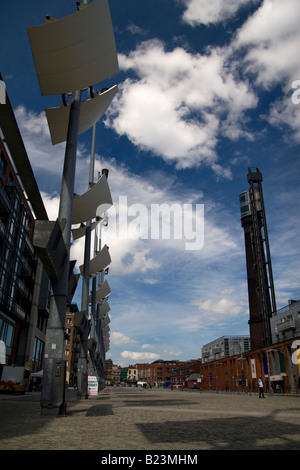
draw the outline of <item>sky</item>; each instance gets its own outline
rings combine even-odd
[[[112,261],[106,278],[110,287],[110,348],[105,357],[122,366],[161,359],[185,361],[200,358],[203,345],[220,337],[230,335],[249,335],[249,317],[244,238],[240,220],[238,195],[248,189],[248,167],[258,168],[263,173],[263,186],[277,307],[282,308],[290,299],[299,300],[300,233],[299,220],[300,61],[300,4],[298,0],[164,0],[109,0],[120,71],[104,82],[93,87],[98,91],[104,86],[118,85],[118,90],[106,113],[96,126],[96,148],[95,181],[102,168],[109,168],[108,181],[114,205],[108,212],[108,226],[102,228],[102,244],[108,244]],[[13,0],[9,2],[0,0],[0,69],[50,220],[57,219],[65,143],[52,146],[44,108],[61,105],[61,96],[41,96],[26,28],[44,23],[46,13],[59,19],[76,11],[74,0]],[[91,128],[78,137],[75,192],[82,195],[88,188],[92,132]],[[71,259],[77,259],[76,271],[83,261],[83,240],[72,244]],[[156,211],[163,206],[176,218],[158,220]],[[80,281],[73,299],[81,308],[81,286]]]

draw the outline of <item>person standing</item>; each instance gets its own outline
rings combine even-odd
[[[263,382],[261,377],[260,376],[258,380],[259,394],[259,398],[265,398],[264,395],[264,389]]]

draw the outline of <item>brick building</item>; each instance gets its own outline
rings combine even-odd
[[[300,363],[297,359],[297,348],[300,344],[300,338],[297,340],[289,340],[275,344],[268,348],[263,348],[232,356],[200,365],[201,389],[204,390],[227,391],[239,391],[258,392],[257,381],[259,377],[262,377],[266,391],[279,391],[285,393],[300,393]]]
[[[138,370],[138,381],[146,382],[152,385],[157,386],[165,384],[171,384],[171,377],[173,369],[179,364],[179,361],[173,360],[167,361],[162,360],[158,360],[151,363],[139,363],[135,365]]]
[[[115,384],[120,382],[121,378],[121,367],[118,365],[114,364],[112,360],[108,358],[105,362],[105,381],[106,385]]]

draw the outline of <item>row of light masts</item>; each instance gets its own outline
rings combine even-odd
[[[68,262],[71,242],[72,218],[78,134],[89,128],[93,121],[93,127],[104,113],[114,95],[115,91],[81,103],[82,89],[91,88],[91,83],[98,83],[119,71],[113,31],[108,4],[108,0],[95,0],[90,3],[86,0],[81,3],[77,1],[77,12],[60,20],[48,17],[45,25],[27,28],[42,95],[71,94],[72,100],[70,105],[54,109],[54,121],[50,121],[51,110],[46,111],[52,142],[58,141],[58,137],[54,135],[63,128],[66,135],[60,138],[66,141],[65,153],[58,214],[58,218],[67,252]],[[50,301],[50,313],[46,337],[41,405],[43,414],[61,414],[66,410],[65,393],[64,329],[68,291],[69,263],[66,262],[58,278],[52,281],[52,293]],[[85,257],[83,269],[82,310],[88,315],[88,290],[89,280],[91,221],[86,224],[85,241]],[[79,390],[84,396],[87,389],[87,377],[86,362],[82,361],[79,373]],[[94,167],[94,148],[91,156],[90,173]],[[86,328],[82,338],[86,341]],[[81,106],[85,112],[80,115]],[[89,186],[93,182],[90,175]]]

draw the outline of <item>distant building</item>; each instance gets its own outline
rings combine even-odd
[[[105,362],[105,381],[106,385],[115,384],[120,382],[121,380],[121,367],[118,365],[114,364],[112,360],[108,358]],[[127,376],[127,371],[126,373],[126,378]]]
[[[250,351],[251,347],[250,342],[250,336],[224,336],[204,345],[201,350],[202,356],[202,364],[209,362],[229,357],[238,354]]]
[[[271,320],[272,343],[275,343],[298,337],[300,336],[300,301],[290,300],[288,305],[276,311]]]
[[[138,381],[146,382],[155,386],[160,385],[171,382],[171,377],[173,369],[179,364],[179,361],[173,360],[158,360],[151,363],[137,363],[136,365],[138,372]]]
[[[298,352],[298,360],[296,359],[300,337],[296,340],[288,340],[274,344],[268,348],[262,348],[235,355],[209,362],[203,363],[200,367],[201,390],[206,390],[239,391],[258,392],[258,378],[262,377],[265,391],[272,393],[300,393],[300,355]]]
[[[200,367],[202,363],[202,359],[194,359],[196,360],[191,360],[184,362],[178,362],[171,372],[171,387],[177,387],[198,388],[199,381],[200,377]]]
[[[127,380],[127,368],[120,368],[120,381],[121,383],[125,383]]]
[[[127,372],[127,382],[130,383],[136,383],[138,379],[138,370],[135,365],[134,367],[132,365],[128,367]]]
[[[78,362],[80,349],[79,348],[80,339],[78,336],[77,330],[75,327],[75,313],[78,312],[78,308],[77,303],[73,302],[67,305],[66,317],[65,322],[65,349],[66,371],[66,381],[69,386],[76,386],[77,382]]]

